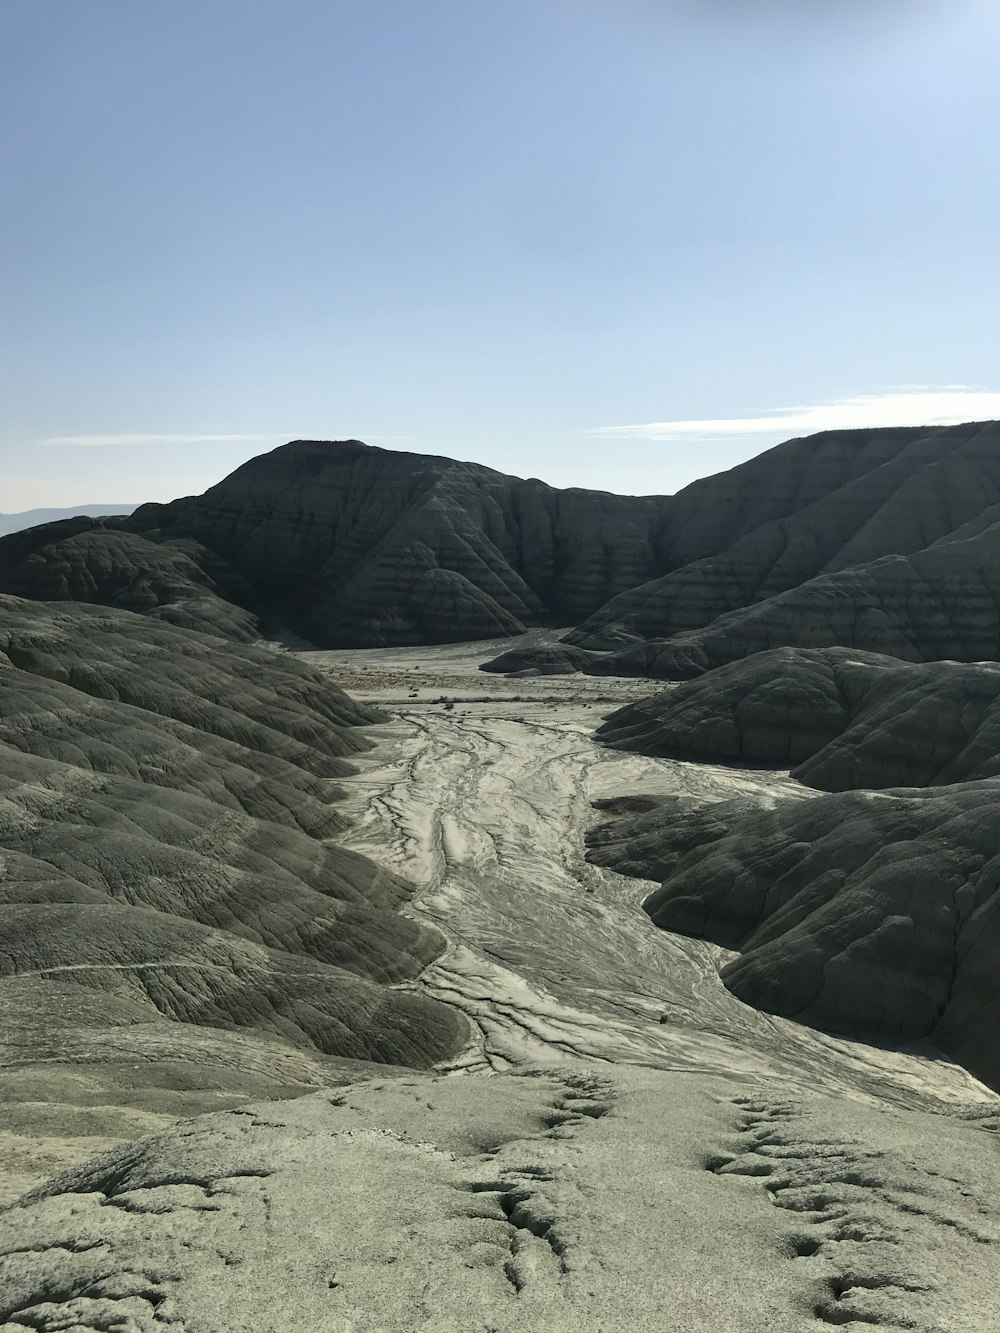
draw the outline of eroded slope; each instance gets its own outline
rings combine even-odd
[[[412,891],[404,881],[337,843],[346,824],[335,808],[352,755],[368,747],[357,726],[378,716],[353,702],[322,675],[282,652],[236,645],[112,610],[2,598],[0,617],[0,1011],[4,1015],[3,1094],[16,1104],[41,1063],[66,1068],[64,1100],[75,1105],[75,1075],[86,1065],[100,1085],[103,1065],[132,1064],[140,1088],[156,1087],[159,1066],[165,1090],[216,1086],[220,1071],[235,1067],[232,1091],[314,1086],[337,1071],[330,1058],[425,1066],[461,1045],[466,1027],[459,1017],[412,992],[408,985],[444,947],[441,934],[397,913]],[[221,1030],[242,1030],[248,1037],[220,1055]],[[178,1060],[192,1071],[187,1079],[177,1074]]]

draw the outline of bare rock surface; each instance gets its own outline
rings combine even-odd
[[[792,776],[806,785],[829,791],[909,785],[939,786],[1000,775],[1000,665],[992,662],[908,664],[896,659],[844,649],[813,650],[785,648],[757,654],[613,711],[597,732],[599,739],[616,748],[669,757],[792,767]]]
[[[849,1129],[837,1104],[818,1096],[781,1097],[760,1088],[739,1093],[722,1081],[643,1071],[555,1067],[492,1077],[487,1098],[479,1080],[431,1077],[369,1082],[283,1104],[255,1104],[195,1121],[61,1176],[0,1217],[0,1326],[3,1330],[181,1326],[207,1330],[320,1328],[365,1333],[434,1333],[685,1328],[777,1333],[853,1323],[892,1328],[980,1330],[998,1317],[992,1196],[1000,1181],[987,1134],[976,1122],[948,1121],[949,1179],[923,1167],[938,1160],[942,1118],[911,1111],[893,1116],[854,1107]]]
[[[1000,436],[996,422],[951,427],[828,432],[788,442],[728,472],[696,482],[673,496],[632,497],[550,486],[446,458],[376,449],[357,441],[295,441],[245,464],[203,495],[139,507],[130,517],[67,520],[0,539],[0,589],[27,597],[75,599],[119,606],[239,640],[283,629],[321,647],[404,645],[509,637],[532,627],[579,624],[565,647],[540,658],[523,654],[496,669],[550,673],[581,670],[682,677],[769,646],[845,644],[923,661],[949,655],[967,660],[996,654],[1000,626],[992,595],[1000,517]]]
[[[108,608],[0,598],[0,1043],[0,1100],[20,1107],[41,1068],[62,1072],[62,1092],[48,1086],[76,1126],[87,1121],[76,1100],[83,1079],[108,1077],[134,1124],[184,1105],[184,1093],[208,1090],[199,1108],[264,1092],[303,1091],[337,1077],[339,1060],[425,1066],[463,1044],[465,1022],[408,987],[445,945],[441,933],[398,913],[413,891],[402,879],[341,844],[347,823],[337,809],[354,756],[371,745],[357,728],[379,715],[353,702],[326,677],[279,650],[239,646]],[[147,1104],[120,1092],[124,1068]]]

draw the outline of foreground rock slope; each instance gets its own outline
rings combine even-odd
[[[930,1037],[993,1086],[1000,1086],[1000,992],[994,963],[1000,951],[1000,824],[996,812],[1000,789],[1000,667],[993,663],[909,664],[846,650],[781,649],[749,658],[613,713],[598,733],[608,745],[652,755],[784,765],[799,761],[792,777],[833,794],[810,800],[731,801],[708,805],[672,800],[592,830],[590,855],[597,863],[662,883],[644,904],[655,923],[741,951],[721,970],[726,986],[748,1003],[838,1032],[890,1041]]]
[[[829,432],[788,442],[728,472],[696,482],[673,496],[632,497],[554,487],[446,458],[381,450],[355,441],[295,441],[249,462],[201,496],[141,507],[126,518],[74,519],[0,539],[0,589],[30,598],[67,598],[117,606],[240,640],[254,637],[261,624],[290,631],[321,646],[384,646],[508,637],[533,626],[578,624],[564,645],[540,658],[527,649],[497,663],[497,670],[579,670],[681,678],[768,647],[848,645],[914,660],[992,658],[1000,649],[1000,616],[992,591],[1000,565],[1000,425],[975,422],[965,426]]]
[[[772,1090],[740,1091],[727,1081],[624,1068],[603,1070],[557,1066],[492,1077],[486,1097],[480,1080],[431,1077],[373,1081],[283,1104],[259,1104],[193,1122],[67,1173],[0,1216],[0,1327],[10,1330],[194,1327],[211,1332],[323,1329],[377,1333],[655,1333],[667,1327],[723,1333],[792,1333],[838,1325],[977,1333],[998,1318],[993,1195],[1000,1182],[988,1108],[969,1120],[912,1111],[888,1115],[853,1103],[848,1126],[841,1105],[830,1098]],[[947,1173],[925,1169],[940,1162],[942,1135],[948,1139]]]
[[[36,603],[5,597],[0,598],[0,1006],[3,1034],[0,1098],[17,1105],[45,1085],[48,1099],[79,1108],[101,1094],[140,1109],[174,1105],[173,1093],[197,1089],[239,1097],[284,1089],[299,1090],[336,1078],[338,1059],[426,1065],[458,1048],[467,1031],[461,1018],[404,988],[444,946],[439,933],[397,913],[412,891],[405,882],[337,843],[347,825],[335,807],[352,757],[369,745],[357,727],[379,715],[354,703],[320,674],[282,652],[228,643],[109,609]],[[123,1070],[135,1096],[120,1088]]]

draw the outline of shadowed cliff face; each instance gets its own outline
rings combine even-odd
[[[991,423],[942,429],[829,432],[791,442],[669,497],[631,497],[553,487],[449,459],[371,448],[359,442],[295,441],[249,462],[203,495],[140,508],[130,518],[72,520],[0,539],[0,588],[25,596],[105,602],[241,640],[258,633],[259,618],[327,647],[390,646],[507,637],[533,626],[584,622],[568,639],[580,653],[538,661],[530,654],[498,664],[498,669],[585,670],[684,676],[761,647],[799,641],[806,623],[811,643],[844,643],[916,657],[977,655],[996,628],[996,607],[971,587],[971,566],[992,567],[993,522],[1000,518],[999,430]],[[956,624],[942,627],[931,603],[944,594],[954,599],[957,581],[966,584]],[[959,543],[948,553],[926,550],[945,539]],[[862,610],[846,615],[845,598]]]

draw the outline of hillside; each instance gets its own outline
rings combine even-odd
[[[38,508],[12,513],[0,513],[0,537],[29,528],[82,515],[91,516],[128,515],[139,506],[135,504],[83,504],[78,506],[58,508]]]
[[[526,651],[496,664],[500,670],[583,670],[678,677],[781,643],[842,644],[913,658],[993,656],[1000,633],[990,590],[1000,542],[1000,427],[983,422],[959,427],[830,432],[787,442],[728,472],[700,480],[673,496],[631,497],[548,486],[446,458],[389,451],[354,442],[296,441],[249,461],[203,495],[142,507],[129,517],[69,520],[0,539],[0,589],[35,599],[70,599],[122,607],[236,639],[285,629],[322,647],[396,646],[508,637],[534,626],[577,624],[563,649],[543,660]]]
[[[465,1023],[453,1012],[404,988],[445,947],[441,934],[397,913],[413,891],[407,883],[339,844],[348,826],[336,808],[354,757],[369,746],[360,728],[380,716],[354,703],[320,673],[282,652],[228,643],[111,609],[33,603],[0,597],[0,1013],[3,1031],[0,1096],[11,1131],[22,1121],[22,1102],[49,1102],[47,1117],[86,1135],[90,1105],[115,1106],[100,1122],[112,1137],[178,1114],[262,1095],[288,1095],[337,1080],[358,1061],[425,1066],[455,1051],[465,1040]],[[41,1126],[29,1119],[35,1160]]]

